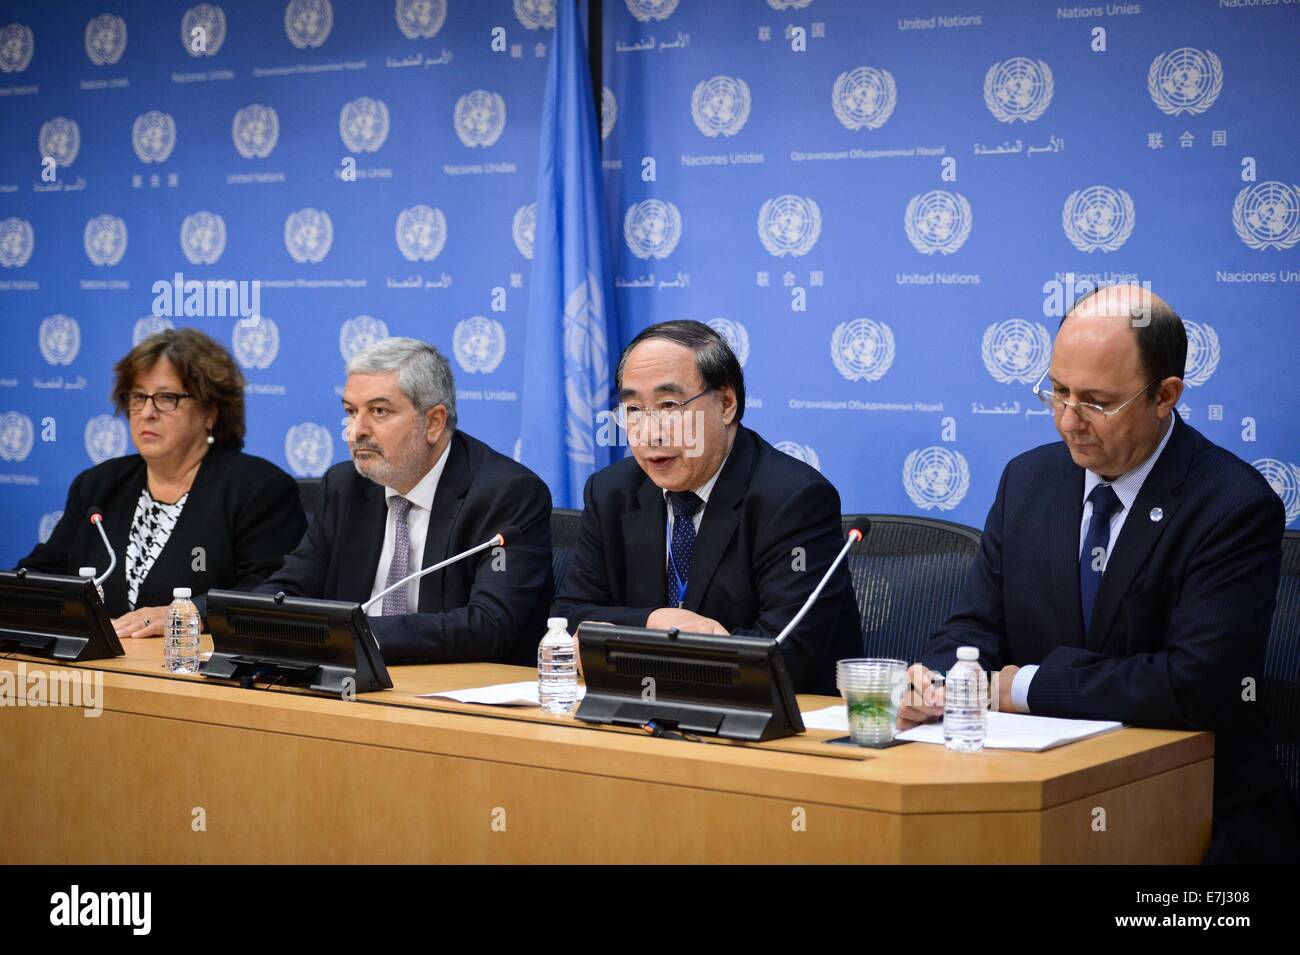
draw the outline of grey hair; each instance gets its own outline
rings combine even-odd
[[[409,399],[421,415],[438,404],[447,408],[447,427],[454,429],[457,423],[454,380],[448,360],[433,346],[423,341],[406,337],[392,337],[373,343],[356,354],[347,362],[346,374],[381,374],[397,370],[399,390]]]

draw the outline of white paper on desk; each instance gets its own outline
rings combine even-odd
[[[1039,752],[1122,728],[1123,723],[1112,721],[1097,721],[1054,718],[989,710],[985,748]],[[896,735],[897,740],[943,744],[943,730],[941,722],[917,726]]]
[[[506,706],[540,706],[537,680],[466,689],[420,694],[420,698],[443,698],[465,703]],[[578,685],[576,698],[581,699],[585,692],[585,686]]]
[[[823,709],[801,713],[805,729],[812,729],[838,731],[844,733],[848,732],[846,705],[842,704],[836,706],[828,707]]]
[[[1065,719],[989,711],[985,748],[1027,751],[1042,751],[1123,728],[1120,722]],[[848,732],[846,708],[843,704],[803,714],[805,728]],[[901,741],[944,744],[942,722],[924,724],[898,733],[895,738]]]

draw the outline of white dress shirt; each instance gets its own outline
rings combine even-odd
[[[410,551],[408,573],[414,573],[421,569],[431,509],[441,475],[444,469],[451,445],[450,440],[434,466],[406,495],[399,495],[393,488],[385,488],[385,501],[390,504],[393,497],[404,496],[411,504],[407,519]],[[390,505],[387,513],[384,540],[371,592],[371,599],[386,589],[389,570],[393,560],[396,538],[396,516]],[[418,611],[420,578],[407,583],[407,605],[411,613]],[[381,616],[384,601],[376,601],[366,613],[371,616]]]
[[[1170,424],[1155,450],[1135,468],[1109,483],[1122,505],[1110,518],[1109,539],[1111,546],[1107,548],[1105,559],[1107,564],[1117,544],[1121,530],[1143,485],[1168,442],[1176,424],[1178,415],[1176,411],[1170,413]],[[1085,470],[1083,494],[1084,502],[1080,527],[1078,551],[1081,558],[1093,507],[1088,498],[1094,488],[1107,482],[1103,477],[1090,470]],[[1022,712],[1029,712],[1027,701],[1030,684],[1037,670],[1038,665],[1027,665],[1018,670],[1012,682],[1011,697],[1013,707]]]

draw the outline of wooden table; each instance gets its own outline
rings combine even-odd
[[[395,688],[346,701],[289,690],[249,690],[161,670],[161,640],[126,641],[126,657],[73,666],[7,656],[0,668],[15,673],[75,669],[88,679],[102,673],[102,715],[88,718],[76,707],[0,707],[0,861],[11,863],[639,862],[643,863],[900,862],[1199,862],[1210,841],[1213,734],[1129,728],[1046,752],[951,753],[941,746],[913,743],[877,751],[823,742],[837,734],[823,730],[763,744],[695,743],[648,737],[636,730],[590,726],[532,709],[505,709],[418,698],[421,693],[533,679],[531,668],[478,664],[393,667]],[[800,696],[805,712],[838,702],[832,698]]]

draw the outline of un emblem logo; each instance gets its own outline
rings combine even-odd
[[[132,130],[132,140],[134,151],[142,163],[162,163],[170,157],[176,142],[176,125],[171,115],[154,110],[146,113],[136,118]]]
[[[9,268],[25,266],[30,259],[34,246],[34,232],[30,221],[13,217],[0,220],[0,266]]]
[[[769,6],[773,9],[779,11],[783,11],[801,9],[805,8],[811,4],[812,0],[767,0]]]
[[[487,374],[496,370],[506,354],[506,334],[502,322],[480,316],[473,316],[468,319],[458,322],[453,333],[453,352],[460,367],[466,372]]]
[[[56,117],[44,123],[40,130],[38,139],[41,156],[52,158],[57,165],[64,167],[70,166],[78,156],[80,144],[80,136],[78,124],[67,117]]]
[[[556,6],[556,0],[514,0],[514,9],[518,20],[526,29],[535,30],[542,28],[550,29],[554,27],[556,22],[555,10]]]
[[[1016,382],[1032,384],[1041,378],[1050,363],[1051,355],[1051,338],[1046,326],[1020,319],[1012,319],[989,325],[984,333],[981,346],[981,357],[988,372],[997,382],[1005,384]]]
[[[226,241],[226,227],[223,219],[220,215],[206,211],[199,211],[187,216],[182,223],[180,233],[180,245],[185,256],[191,264],[215,264],[223,254]]]
[[[749,118],[751,106],[751,97],[748,85],[741,79],[723,75],[719,75],[703,81],[695,86],[691,100],[691,112],[693,121],[701,133],[711,138],[721,135],[732,136],[741,131]]]
[[[1043,61],[1019,56],[993,64],[986,73],[984,85],[984,101],[991,114],[1001,122],[1010,123],[1017,121],[1030,122],[1038,119],[1050,105],[1054,90],[1054,82],[1051,68]]]
[[[504,100],[500,94],[478,88],[460,97],[456,104],[454,112],[454,124],[456,133],[466,147],[487,147],[496,143],[505,128],[506,120],[506,109]]]
[[[513,218],[512,227],[513,240],[519,252],[527,259],[531,260],[534,254],[537,208],[537,202],[521,205],[516,211]]]
[[[7,462],[20,462],[26,459],[34,446],[34,430],[32,420],[23,413],[9,411],[0,416],[0,460]]]
[[[280,335],[277,324],[271,319],[261,316],[255,316],[255,322],[236,321],[232,338],[232,352],[241,366],[248,369],[267,369],[277,357],[280,344]]]
[[[182,17],[181,26],[181,41],[187,52],[194,58],[215,55],[220,49],[226,37],[227,28],[225,14],[221,7],[212,4],[202,3],[190,8]],[[203,49],[195,49],[196,30],[202,30]]]
[[[961,453],[941,446],[931,446],[908,453],[902,472],[904,488],[909,497],[916,506],[923,510],[939,509],[945,511],[950,510],[961,503],[969,489],[970,475],[967,461]]]
[[[320,477],[330,465],[333,457],[333,440],[328,430],[321,425],[311,422],[303,422],[289,428],[286,433],[284,447],[286,462],[297,477]]]
[[[38,529],[38,542],[43,543],[48,541],[58,523],[62,519],[63,511],[53,511],[43,514],[39,522]]]
[[[1287,526],[1300,517],[1300,466],[1295,465],[1271,458],[1263,458],[1252,462],[1252,466],[1263,476],[1273,490],[1279,497],[1284,505]]]
[[[396,221],[395,234],[397,246],[405,258],[414,262],[422,261],[432,262],[443,250],[447,237],[447,225],[445,216],[440,209],[421,204],[400,211]]]
[[[87,221],[83,235],[85,252],[91,263],[97,266],[115,266],[120,262],[127,248],[127,229],[123,219],[109,214],[102,214]]]
[[[822,225],[819,206],[813,199],[789,194],[764,201],[759,211],[757,224],[759,237],[766,250],[773,256],[782,257],[786,255],[801,256],[809,252],[819,239]]]
[[[327,39],[332,29],[333,15],[330,0],[290,0],[285,10],[284,23],[286,34],[293,46],[299,49],[320,47]]]
[[[1217,55],[1210,51],[1184,47],[1157,56],[1152,61],[1148,74],[1148,92],[1156,106],[1164,113],[1171,115],[1202,113],[1212,106],[1222,91],[1223,81],[1222,65]]]
[[[611,89],[603,86],[601,102],[601,140],[607,139],[616,124],[618,115],[617,99]]]
[[[443,26],[447,12],[447,0],[397,0],[395,8],[395,16],[398,27],[407,39],[428,39],[436,36]]]
[[[610,360],[601,287],[597,278],[589,271],[586,278],[575,287],[566,300],[563,323],[564,380],[566,413],[566,448],[570,461],[582,465],[593,465],[595,461],[594,427],[596,410],[608,408],[610,395],[609,368]]]
[[[674,251],[682,235],[682,218],[677,206],[671,202],[655,199],[647,199],[629,206],[624,218],[624,239],[629,248],[639,259],[664,259]]]
[[[102,14],[89,21],[85,29],[84,38],[86,54],[93,64],[99,66],[116,64],[120,59],[126,47],[127,37],[126,23],[122,17],[110,14]]]
[[[1217,368],[1221,357],[1220,341],[1216,331],[1210,325],[1184,319],[1188,347],[1183,381],[1190,386],[1199,386],[1205,384]]]
[[[852,321],[839,324],[833,332],[831,343],[831,357],[836,370],[847,380],[877,381],[889,371],[895,356],[895,340],[892,330],[886,323],[860,318]]]
[[[237,111],[232,122],[232,139],[235,147],[243,158],[267,158],[277,145],[279,132],[278,115],[274,108],[260,104],[251,104]]]
[[[907,237],[917,251],[928,255],[938,252],[950,255],[960,249],[969,236],[973,220],[971,208],[967,199],[960,194],[941,190],[934,190],[913,197],[906,206],[904,224]]]
[[[1135,221],[1134,205],[1130,196],[1126,191],[1098,185],[1071,193],[1064,204],[1061,223],[1067,238],[1080,251],[1091,252],[1097,250],[1109,252],[1118,250],[1131,235]]]
[[[151,315],[140,318],[135,322],[133,327],[132,342],[133,346],[139,345],[144,340],[160,332],[173,329],[174,325],[170,319]]]
[[[84,443],[87,454],[95,464],[124,455],[127,447],[127,429],[121,420],[110,415],[103,414],[95,416],[88,420],[84,430]]]
[[[369,345],[390,337],[386,322],[368,315],[360,315],[346,321],[341,326],[339,338],[340,352],[345,363]]]
[[[6,73],[23,72],[30,62],[34,48],[34,36],[30,27],[20,24],[12,23],[0,30],[0,72]]]
[[[750,342],[748,331],[742,323],[724,318],[718,317],[705,323],[721,336],[726,342],[743,368],[749,356]]]
[[[774,446],[776,450],[780,451],[810,466],[819,472],[821,471],[819,457],[812,447],[790,441],[781,441]]]
[[[640,22],[661,21],[666,20],[677,8],[679,0],[626,0],[627,6],[631,14]]]
[[[79,326],[76,320],[62,314],[55,314],[42,320],[39,327],[39,345],[42,356],[51,365],[70,365],[78,355],[81,340]]]
[[[332,245],[333,234],[332,221],[328,213],[312,208],[304,208],[288,215],[284,228],[284,240],[287,251],[297,263],[319,263],[326,257]]]
[[[340,113],[339,124],[340,135],[346,147],[353,153],[375,152],[384,144],[390,128],[389,110],[383,101],[365,97],[360,97],[344,105]]]
[[[832,93],[832,106],[836,117],[848,130],[876,129],[882,126],[891,116],[896,104],[896,84],[890,71],[866,66],[862,66],[842,73],[836,79]]]
[[[1237,195],[1233,209],[1233,223],[1239,237],[1248,247],[1258,250],[1273,248],[1283,250],[1293,247],[1300,239],[1300,187],[1276,181],[1267,181],[1243,188]]]

